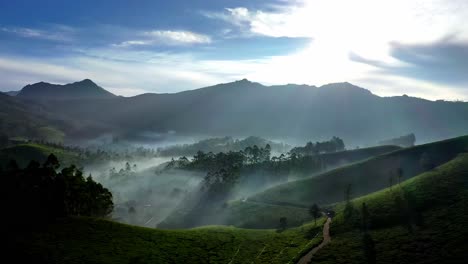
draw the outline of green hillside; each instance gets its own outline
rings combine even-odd
[[[298,226],[307,221],[310,221],[310,217],[307,211],[307,206],[282,206],[249,200],[226,202],[222,201],[216,205],[209,204],[201,214],[199,209],[193,211],[194,206],[193,203],[187,202],[181,203],[181,206],[175,210],[163,221],[158,224],[158,227],[171,229],[178,228],[185,228],[207,224],[227,224],[245,228],[275,228],[280,217],[289,215],[293,215],[291,225]],[[241,172],[241,177],[235,188],[242,189],[248,187],[257,192],[272,185],[266,185],[269,181],[276,179],[276,184],[282,182],[278,179],[284,179],[283,182],[288,178],[299,178],[309,177],[324,171],[330,170],[336,167],[367,159],[370,157],[391,152],[402,148],[395,146],[379,146],[377,147],[365,148],[328,153],[310,156],[303,156],[276,162],[270,161],[264,163],[246,167]],[[191,199],[188,201],[198,201],[198,199]]]
[[[55,154],[63,164],[61,165],[68,165],[72,164],[79,165],[79,157],[77,153],[76,153],[59,148],[44,145],[35,143],[25,143],[6,148],[0,150],[0,166],[4,166],[11,160],[15,160],[20,167],[26,167],[32,159],[41,163],[45,161],[49,154]]]
[[[353,198],[360,196],[388,187],[390,183],[397,184],[398,180],[398,169],[402,168],[402,175],[401,180],[405,180],[444,163],[452,159],[459,153],[468,152],[468,136],[464,136],[456,138],[399,150],[347,166],[336,169],[312,178],[291,182],[274,187],[251,197],[247,200],[279,205],[309,206],[314,203],[325,205],[338,202],[344,200],[344,191],[351,184]]]
[[[345,217],[344,209],[346,205],[342,204],[337,206],[337,215],[332,222],[332,241],[326,248],[322,249],[314,259],[314,263],[465,263],[468,256],[468,245],[465,240],[468,235],[468,172],[468,154],[462,154],[453,160],[431,171],[424,173],[393,187],[352,200],[352,206],[356,212],[350,217]],[[363,238],[363,213],[362,206],[364,202],[367,206],[367,224],[369,228],[368,233],[373,241],[371,248],[374,253],[369,255],[369,246],[367,250]]]
[[[294,263],[302,251],[306,251],[321,241],[320,235],[311,240],[320,230],[321,223],[316,226],[311,224],[281,232],[274,230],[251,230],[217,226],[183,230],[162,230],[137,227],[104,220],[88,218],[66,218],[42,230],[26,235],[19,236],[14,240],[15,256],[38,263],[132,263]]]

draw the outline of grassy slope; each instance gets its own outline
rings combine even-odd
[[[376,263],[464,263],[468,256],[468,244],[466,240],[468,232],[468,154],[461,154],[459,157],[429,172],[424,173],[402,183],[400,187],[396,186],[352,200],[356,209],[364,202],[368,205],[371,223],[371,229],[370,233],[375,243],[376,257]],[[343,205],[339,204],[337,208],[338,213],[332,225],[332,243],[317,254],[314,263],[365,263],[362,239],[362,235],[357,229],[347,227],[343,219]],[[412,233],[399,219],[400,215],[395,204],[395,198],[403,195],[403,191],[413,197],[414,208],[420,211],[423,221],[421,226],[413,226]]]
[[[284,217],[288,217],[290,226],[299,226],[307,221],[311,221],[311,217],[308,212],[307,206],[281,206],[250,201],[235,201],[228,203],[227,207],[212,209],[211,215],[207,217],[211,224],[226,224],[244,228],[276,228],[279,218]],[[335,167],[344,164],[366,159],[373,156],[397,150],[402,148],[395,146],[379,146],[375,147],[371,147],[325,154],[321,154],[320,156],[325,164],[330,167]],[[188,218],[187,213],[190,210],[182,209],[173,211],[170,216],[158,225],[163,228],[176,228],[184,226],[184,221]]]
[[[105,220],[85,218],[70,218],[62,220],[43,231],[17,238],[14,247],[16,248],[15,255],[30,259],[35,259],[34,263],[40,262],[49,263],[191,263],[284,263],[293,262],[302,254],[321,241],[320,235],[310,241],[315,234],[320,233],[320,225],[323,220],[315,226],[311,224],[279,233],[274,230],[256,230],[240,229],[232,227],[208,227],[185,230],[160,230],[131,226]]]
[[[437,166],[446,162],[454,158],[458,153],[468,152],[468,136],[465,136],[443,141],[422,145],[400,150],[385,154],[360,162],[347,166],[339,168],[312,178],[292,182],[277,186],[256,195],[248,199],[253,201],[257,201],[280,205],[283,204],[287,205],[308,206],[314,203],[322,205],[338,202],[344,200],[344,191],[348,184],[352,184],[353,196],[358,197],[389,186],[389,177],[393,174],[393,183],[397,183],[396,171],[400,166],[404,172],[404,179],[407,179],[427,170],[422,166],[421,161],[422,156],[426,155],[430,160],[433,165]]]
[[[229,203],[225,211],[219,213],[226,213],[226,217],[225,220],[227,224],[245,228],[271,228],[276,226],[280,217],[287,217],[289,225],[294,226],[299,226],[307,222],[313,221],[309,213],[307,208],[288,206],[281,206],[245,201],[234,201]]]
[[[47,159],[48,155],[52,153],[57,156],[60,161],[62,165],[79,164],[79,158],[77,154],[72,152],[61,149],[34,143],[25,143],[2,149],[0,151],[0,166],[4,166],[12,159],[17,161],[18,165],[24,167],[32,160],[42,163]]]

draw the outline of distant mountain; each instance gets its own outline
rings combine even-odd
[[[15,96],[21,91],[6,91],[8,92],[3,92],[6,94],[10,96]]]
[[[90,80],[85,78],[85,80],[73,83],[62,85],[46,83],[47,82],[41,82],[30,85],[25,86],[17,95],[18,97],[31,99],[44,100],[48,100],[81,99],[97,99],[112,98],[117,96],[107,91]]]
[[[294,139],[300,142],[328,140],[332,136],[340,137],[345,141],[347,146],[360,145],[372,145],[384,138],[392,138],[414,132],[420,143],[468,134],[468,103],[460,102],[432,101],[406,96],[380,97],[367,90],[346,82],[330,84],[319,87],[295,84],[267,86],[243,79],[239,81],[171,94],[144,94],[132,97],[121,97],[112,95],[88,80],[63,86],[57,86],[41,83],[25,87],[16,98],[30,98],[39,91],[43,91],[37,98],[75,98],[75,100],[56,100],[52,103],[42,103],[45,110],[58,114],[62,120],[71,120],[77,124],[90,136],[105,133],[128,138],[150,133],[161,135],[168,133],[185,136],[223,136],[246,137],[252,135],[273,139]],[[87,86],[95,92],[72,96],[74,88]],[[84,124],[91,124],[100,130],[86,128]],[[61,91],[56,94],[52,91]]]

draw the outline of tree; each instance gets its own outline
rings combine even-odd
[[[404,174],[403,170],[400,166],[397,170],[398,182],[399,186],[401,182],[401,179],[403,178],[403,174]]]
[[[345,192],[345,200],[348,204],[350,202],[352,193],[352,184],[348,184],[346,187]]]
[[[432,160],[429,154],[425,152],[423,154],[422,152],[419,162],[421,167],[425,170],[430,170],[434,168],[434,165]]]
[[[355,211],[352,202],[351,204],[352,186],[351,184],[348,184],[345,190],[345,199],[346,203],[344,211],[344,217],[345,221],[349,221],[349,223],[352,219]]]
[[[60,172],[55,171],[60,165],[57,159],[54,155],[50,155],[41,167],[37,162],[30,162],[28,166],[24,169],[16,168],[14,171],[10,170],[2,171],[0,177],[6,181],[5,185],[10,187],[4,191],[7,201],[8,199],[7,210],[11,216],[8,220],[15,225],[23,225],[26,221],[30,222],[31,215],[34,215],[34,223],[39,225],[58,217],[71,216],[69,215],[106,217],[112,212],[113,208],[112,195],[108,189],[104,188],[101,184],[94,181],[90,176],[85,179],[81,170],[73,166],[63,168]]]
[[[389,183],[390,191],[392,189],[393,183],[393,174],[394,173],[390,172],[389,179]]]
[[[279,221],[279,230],[282,231],[286,229],[287,227],[287,218],[285,217],[281,217]]]
[[[362,203],[361,213],[362,221],[361,225],[361,229],[363,232],[367,232],[369,230],[370,224],[370,214],[368,210],[366,203]]]
[[[54,154],[50,154],[44,164],[43,163],[44,168],[49,168],[55,170],[57,170],[60,166],[60,164],[57,158]]]
[[[314,203],[309,209],[309,212],[312,216],[314,218],[315,224],[316,226],[316,221],[320,216],[320,209],[318,205]]]

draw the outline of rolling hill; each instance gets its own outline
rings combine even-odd
[[[336,207],[338,214],[333,220],[331,229],[333,234],[332,242],[315,256],[313,263],[413,263],[465,263],[468,256],[468,244],[466,243],[468,215],[468,154],[460,154],[459,156],[441,166],[403,182],[399,185],[376,192],[353,200],[352,204],[356,211],[354,216],[345,220],[343,210],[345,204],[342,203]],[[362,226],[362,213],[358,213],[364,202],[367,207],[367,224],[369,228],[368,235],[372,242],[366,246],[363,239]]]
[[[311,219],[306,206],[298,205],[284,206],[256,201],[247,200],[228,202],[220,207],[211,205],[209,209],[196,199],[190,198],[188,201],[182,202],[177,209],[172,212],[165,220],[158,224],[158,228],[184,228],[196,226],[203,224],[226,224],[246,228],[275,228],[279,218],[285,216],[291,216],[290,225],[294,226],[298,226]],[[270,187],[274,184],[279,184],[288,179],[295,179],[313,176],[340,166],[364,160],[374,156],[394,151],[402,148],[394,146],[379,146],[375,147],[358,149],[321,154],[316,157],[309,156],[298,158],[294,165],[289,165],[288,172],[280,173],[275,177],[281,177],[284,181],[278,180],[274,181],[275,175],[271,176],[275,171],[263,171],[262,167],[256,168],[246,168],[240,172],[241,175],[239,180],[233,188],[235,190],[244,190],[242,198],[250,194],[245,194],[245,189],[252,189],[251,193],[257,193]],[[321,168],[311,167],[307,166],[315,163],[310,160],[318,157],[321,161]],[[202,214],[201,208],[204,209]]]
[[[401,168],[403,173],[402,180],[410,178],[418,174],[431,169],[452,159],[457,155],[461,153],[468,152],[468,136],[464,136],[451,139],[398,150],[390,153],[381,155],[362,162],[339,168],[312,178],[292,182],[277,186],[260,193],[249,198],[252,201],[281,205],[309,206],[314,203],[325,205],[335,203],[344,200],[344,192],[348,185],[351,184],[353,198],[388,187],[390,183],[390,176],[393,180],[393,184],[397,184],[398,180],[398,168]]]
[[[393,186],[398,185],[397,168],[403,168],[402,182],[451,160],[461,153],[468,152],[468,135],[438,142],[403,149],[384,154],[332,170],[307,179],[294,181],[273,187],[250,197],[242,201],[230,201],[226,207],[216,210],[215,215],[222,215],[223,223],[240,227],[255,228],[269,227],[282,216],[289,215],[294,217],[290,220],[291,225],[298,226],[311,219],[307,212],[308,207],[315,203],[321,206],[326,206],[343,201],[346,187],[351,183],[352,197],[357,197],[389,187],[391,175]]]
[[[320,225],[315,226],[311,224],[281,232],[273,230],[252,230],[227,227],[206,227],[187,230],[161,230],[131,226],[105,220],[86,218],[68,218],[59,220],[41,230],[17,234],[14,240],[8,245],[13,248],[8,252],[14,256],[15,260],[38,263],[159,263],[281,263],[294,262],[301,254],[320,242],[320,237],[310,240],[320,231]]]

